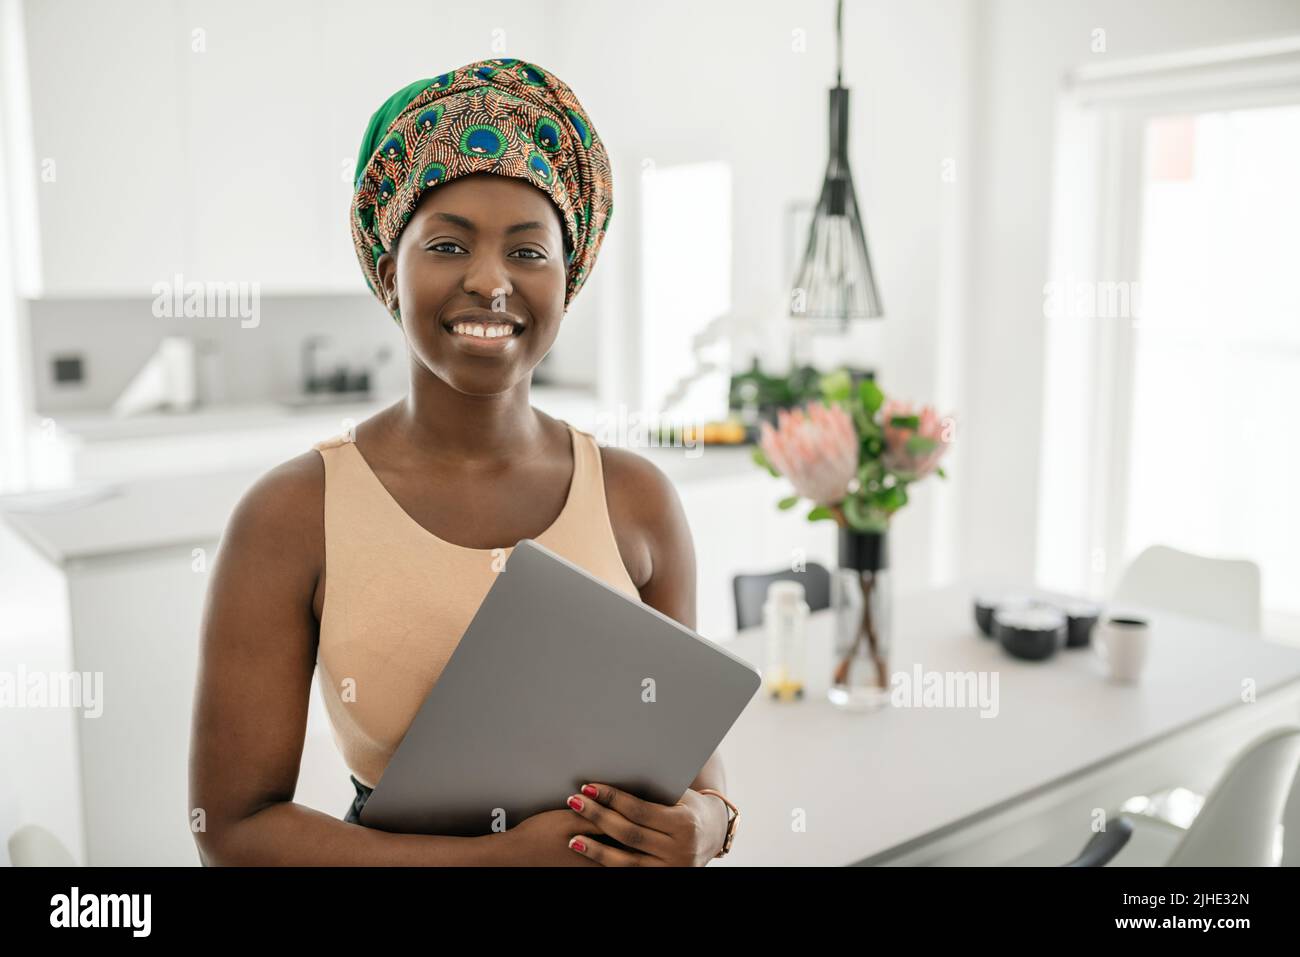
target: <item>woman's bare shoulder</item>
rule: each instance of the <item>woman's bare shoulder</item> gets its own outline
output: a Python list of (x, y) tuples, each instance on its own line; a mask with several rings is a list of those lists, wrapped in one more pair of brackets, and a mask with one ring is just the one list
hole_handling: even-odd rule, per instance
[(607, 491), (628, 499), (630, 504), (641, 503), (647, 511), (657, 511), (676, 498), (676, 490), (667, 475), (650, 459), (631, 450), (601, 446), (600, 450)]
[(322, 453), (312, 448), (271, 468), (258, 477), (241, 496), (228, 521), (225, 538), (245, 546), (250, 545), (301, 550), (313, 555), (320, 553), (323, 539), (325, 474)]
[(628, 449), (600, 447), (607, 505), (612, 522), (617, 530), (621, 527), (634, 530), (652, 553), (675, 553), (690, 546), (690, 537), (685, 515), (676, 487), (660, 467), (648, 458)]

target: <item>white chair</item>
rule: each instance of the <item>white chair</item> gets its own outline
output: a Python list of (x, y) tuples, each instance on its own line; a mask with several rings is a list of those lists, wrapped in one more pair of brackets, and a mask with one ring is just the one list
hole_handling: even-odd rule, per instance
[(1137, 605), (1170, 611), (1257, 633), (1261, 630), (1260, 571), (1256, 563), (1249, 560), (1206, 557), (1161, 545), (1153, 545), (1141, 552), (1126, 568), (1113, 594), (1111, 606)]
[[(1169, 611), (1214, 622), (1255, 634), (1261, 633), (1261, 592), (1259, 567), (1253, 561), (1202, 556), (1162, 545), (1154, 545), (1145, 549), (1128, 565), (1114, 591), (1109, 607), (1118, 611), (1129, 605)], [(1170, 803), (1170, 798), (1190, 796), (1194, 805), (1200, 803), (1202, 796), (1181, 788), (1171, 788), (1154, 794), (1134, 796), (1125, 805), (1146, 805), (1153, 817), (1161, 817), (1159, 808)], [(1182, 824), (1177, 818), (1163, 817), (1165, 823)]]
[[(1293, 864), (1294, 854), (1285, 854), (1277, 837), (1300, 769), (1300, 727), (1287, 727), (1270, 732), (1250, 744), (1230, 765), (1188, 828), (1176, 837), (1172, 852), (1163, 866), (1275, 866), (1281, 863)], [(1125, 813), (1109, 823), (1106, 831), (1094, 835), (1077, 858), (1066, 866), (1102, 866), (1110, 863), (1123, 864), (1117, 857), (1138, 831), (1156, 828), (1164, 837), (1178, 832), (1174, 825)], [(1283, 839), (1289, 846), (1299, 836), (1283, 832)]]
[(77, 866), (75, 859), (59, 839), (47, 829), (37, 825), (27, 825), (20, 828), (11, 835), (8, 842), (8, 850), (12, 867), (68, 867)]

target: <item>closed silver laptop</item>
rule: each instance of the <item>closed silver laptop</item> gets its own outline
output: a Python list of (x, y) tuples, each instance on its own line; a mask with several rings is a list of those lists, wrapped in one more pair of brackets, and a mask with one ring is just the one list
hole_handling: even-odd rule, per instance
[(760, 673), (750, 664), (527, 538), (514, 549), (359, 815), (365, 825), (395, 832), (471, 836), (511, 827), (537, 812), (564, 808), (567, 797), (589, 781), (608, 783), (648, 800), (671, 805), (680, 799), (761, 685)]

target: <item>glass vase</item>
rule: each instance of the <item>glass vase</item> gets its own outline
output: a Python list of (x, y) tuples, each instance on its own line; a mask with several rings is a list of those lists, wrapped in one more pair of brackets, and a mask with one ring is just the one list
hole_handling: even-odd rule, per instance
[(892, 593), (887, 557), (887, 533), (863, 532), (841, 527), (839, 531), (839, 559), (833, 587), (835, 626), (831, 681), (828, 696), (832, 703), (847, 710), (873, 711), (887, 704), (890, 697), (890, 655), (892, 647)]

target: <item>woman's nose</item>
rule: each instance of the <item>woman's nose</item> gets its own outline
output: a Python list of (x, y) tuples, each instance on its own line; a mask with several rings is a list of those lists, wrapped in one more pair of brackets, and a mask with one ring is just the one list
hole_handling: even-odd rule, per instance
[(489, 300), (502, 295), (509, 296), (514, 292), (506, 265), (498, 256), (487, 254), (475, 254), (469, 256), (462, 284), (463, 291), (469, 294), (477, 294)]

